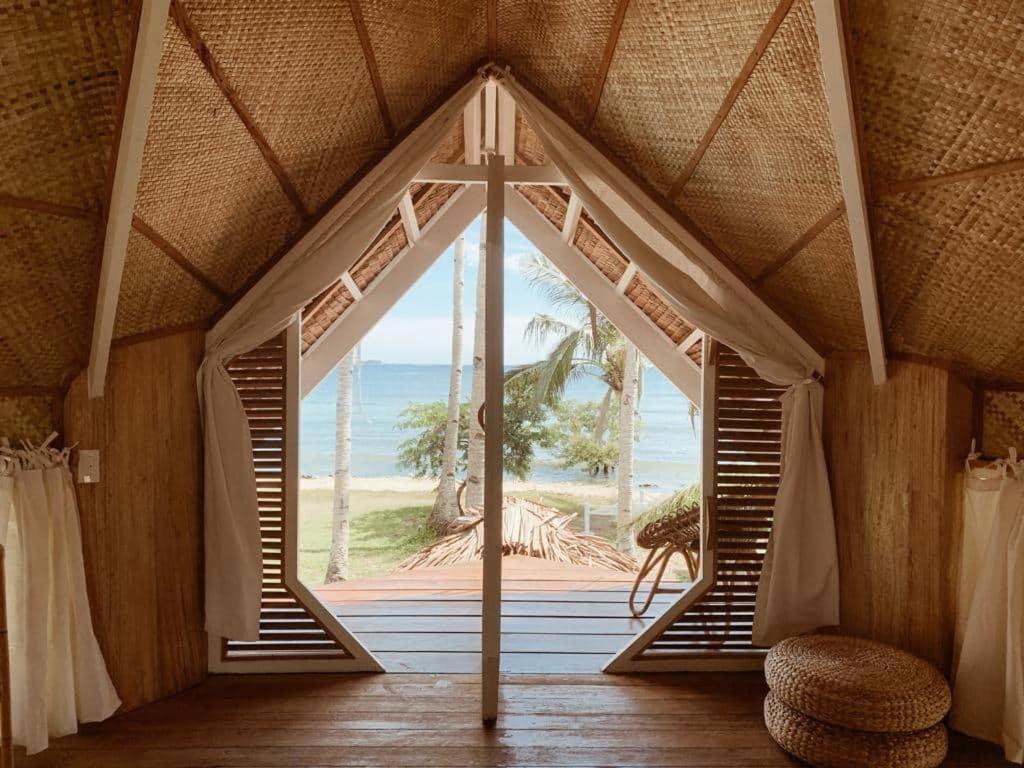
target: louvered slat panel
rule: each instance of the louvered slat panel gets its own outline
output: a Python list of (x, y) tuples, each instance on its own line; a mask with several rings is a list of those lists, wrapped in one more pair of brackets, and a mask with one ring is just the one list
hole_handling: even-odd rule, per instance
[(714, 430), (713, 533), (716, 551), (713, 586), (643, 650), (642, 658), (662, 658), (676, 654), (735, 655), (764, 653), (750, 642), (757, 586), (773, 520), (773, 509), (780, 478), (781, 438), (781, 405), (778, 399), (785, 389), (764, 381), (732, 351), (717, 344), (715, 375), (715, 412), (705, 420), (705, 428)]
[(286, 545), (284, 521), (285, 473), (285, 436), (287, 413), (287, 367), (286, 336), (282, 334), (257, 348), (233, 359), (227, 367), (239, 393), (249, 421), (252, 440), (263, 558), (263, 576), (259, 641), (252, 642), (225, 641), (222, 658), (233, 661), (244, 660), (327, 659), (352, 658), (347, 650), (297, 598), (286, 586), (283, 579)]

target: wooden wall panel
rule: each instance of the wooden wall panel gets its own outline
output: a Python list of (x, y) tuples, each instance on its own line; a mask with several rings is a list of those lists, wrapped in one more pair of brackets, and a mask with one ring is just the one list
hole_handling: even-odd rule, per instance
[(875, 388), (866, 357), (838, 358), (828, 360), (824, 419), (826, 454), (829, 461), (837, 524), (841, 577), (841, 619), (845, 631), (895, 644), (923, 656), (948, 671), (952, 642), (962, 509), (962, 465), (970, 443), (973, 392), (968, 385), (944, 368), (916, 362), (891, 361), (889, 381)]
[(115, 685), (126, 710), (169, 695), (201, 682), (206, 676), (207, 658), (202, 608), (201, 469), (200, 428), (195, 376), (203, 348), (203, 332), (191, 331), (112, 349), (105, 398), (88, 400), (84, 373), (73, 382), (64, 404), (67, 443), (100, 450), (100, 484), (78, 486), (86, 572), (96, 632)]

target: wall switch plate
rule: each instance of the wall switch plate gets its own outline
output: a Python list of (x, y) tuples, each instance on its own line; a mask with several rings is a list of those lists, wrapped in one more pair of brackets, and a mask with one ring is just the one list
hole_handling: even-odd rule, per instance
[(77, 480), (80, 483), (87, 484), (100, 482), (100, 451), (96, 449), (78, 451)]

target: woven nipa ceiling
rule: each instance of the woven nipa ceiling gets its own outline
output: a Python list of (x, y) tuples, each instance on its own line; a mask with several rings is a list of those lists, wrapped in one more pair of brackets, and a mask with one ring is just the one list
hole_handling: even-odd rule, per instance
[[(322, 0), (285, 4), (216, 0), (174, 0), (168, 21), (114, 334), (122, 339), (187, 325), (207, 325), (251, 285), (329, 206), (433, 106), (488, 60), (501, 61), (691, 226), (820, 350), (862, 349), (865, 343), (852, 255), (822, 81), (812, 0), (665, 3), (658, 0), (474, 1)], [(988, 378), (1024, 380), (1024, 314), (1018, 310), (1024, 291), (1024, 145), (1024, 10), (1019, 2), (927, 0), (849, 0), (850, 65), (857, 98), (885, 335), (890, 351), (946, 359)], [(0, 14), (0, 266), (0, 387), (54, 387), (83, 366), (87, 357), (103, 229), (137, 4), (129, 2), (8, 2)], [(574, 242), (611, 277), (624, 261), (584, 216)], [(682, 319), (659, 315), (659, 298), (639, 284), (629, 291), (673, 339), (689, 328)], [(543, 163), (543, 149), (523, 121), (518, 122), (518, 162)], [(365, 279), (401, 246), (399, 226), (365, 260)], [(532, 202), (554, 222), (564, 215), (564, 199), (550, 190), (533, 190)], [(419, 189), (416, 208), (426, 217), (450, 190)], [(322, 311), (341, 311), (346, 297), (342, 291), (322, 298)]]

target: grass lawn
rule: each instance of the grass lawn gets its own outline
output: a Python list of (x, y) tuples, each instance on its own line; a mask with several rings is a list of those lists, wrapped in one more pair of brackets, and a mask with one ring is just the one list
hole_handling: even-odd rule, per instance
[[(430, 543), (435, 537), (425, 524), (433, 504), (434, 494), (430, 492), (398, 492), (353, 490), (349, 498), (352, 512), (350, 539), (350, 580), (387, 575), (399, 561)], [(299, 576), (308, 585), (322, 584), (330, 548), (333, 492), (330, 488), (302, 489), (300, 497), (300, 541)], [(563, 513), (578, 513), (578, 526), (582, 527), (583, 499), (574, 496), (526, 491), (517, 495), (552, 506)], [(607, 524), (605, 518), (594, 518), (595, 527)], [(596, 532), (604, 533), (599, 527)]]

